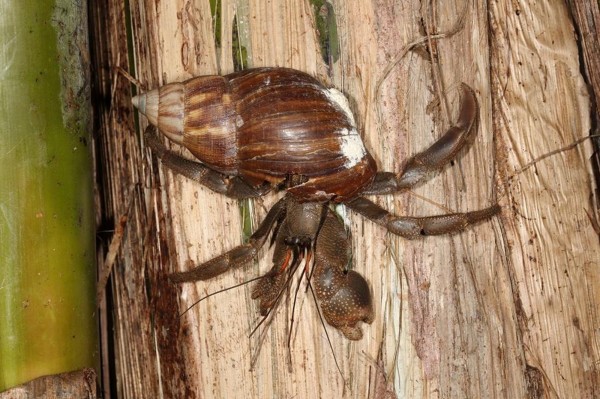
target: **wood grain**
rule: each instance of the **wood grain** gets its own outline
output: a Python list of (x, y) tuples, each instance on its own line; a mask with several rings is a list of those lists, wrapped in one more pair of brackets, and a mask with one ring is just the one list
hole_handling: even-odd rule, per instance
[[(110, 44), (96, 50), (103, 78), (100, 92), (112, 101), (101, 116), (105, 129), (99, 142), (106, 223), (124, 213), (130, 200), (135, 203), (112, 280), (118, 393), (120, 397), (278, 398), (381, 397), (433, 398), (598, 397), (600, 384), (599, 305), (600, 278), (598, 236), (590, 220), (597, 221), (595, 185), (589, 160), (592, 150), (589, 140), (524, 168), (528, 163), (590, 134), (590, 106), (569, 10), (563, 2), (429, 2), (380, 0), (360, 2), (332, 1), (341, 48), (339, 60), (328, 66), (322, 61), (312, 7), (308, 1), (221, 0), (221, 47), (216, 49), (209, 1), (129, 1), (130, 10), (111, 0), (105, 16), (109, 28), (101, 31)], [(177, 314), (203, 295), (255, 277), (269, 268), (270, 251), (264, 251), (258, 263), (204, 283), (173, 286), (164, 278), (170, 271), (187, 269), (242, 242), (238, 204), (163, 170), (144, 148), (135, 131), (128, 82), (113, 67), (130, 68), (147, 89), (200, 74), (232, 73), (232, 25), (235, 15), (240, 39), (247, 47), (249, 66), (284, 66), (303, 70), (347, 93), (365, 142), (382, 170), (399, 171), (406, 158), (434, 142), (452, 123), (457, 113), (460, 81), (474, 87), (480, 104), (479, 132), (470, 149), (431, 181), (402, 196), (373, 198), (385, 208), (399, 214), (421, 215), (478, 210), (498, 201), (503, 209), (501, 216), (456, 235), (411, 241), (400, 240), (365, 219), (347, 212), (353, 237), (354, 268), (371, 282), (377, 317), (360, 342), (350, 342), (329, 327), (330, 348), (310, 295), (300, 295), (291, 342), (292, 373), (288, 371), (287, 329), (290, 312), (283, 309), (269, 328), (253, 369), (249, 370), (253, 354), (261, 344), (259, 333), (247, 338), (258, 318), (257, 305), (250, 299), (251, 285), (206, 299), (180, 319)], [(255, 227), (276, 198), (270, 197), (255, 201)], [(128, 59), (124, 12), (131, 12), (133, 59)], [(399, 62), (378, 86), (388, 65)], [(405, 51), (417, 39), (421, 44)]]

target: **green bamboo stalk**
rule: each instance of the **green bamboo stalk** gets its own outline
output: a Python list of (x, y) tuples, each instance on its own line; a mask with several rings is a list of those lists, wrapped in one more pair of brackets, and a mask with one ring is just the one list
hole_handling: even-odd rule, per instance
[(97, 349), (95, 303), (95, 263), (91, 149), (90, 144), (90, 114), (86, 6), (85, 1), (49, 0), (26, 1), (9, 0), (0, 2), (0, 391), (40, 376), (97, 366)]

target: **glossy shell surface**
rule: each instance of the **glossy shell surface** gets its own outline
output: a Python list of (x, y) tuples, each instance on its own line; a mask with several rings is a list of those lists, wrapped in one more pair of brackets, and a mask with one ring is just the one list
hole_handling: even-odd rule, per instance
[(297, 184), (287, 190), (301, 200), (310, 201), (334, 200), (341, 201), (350, 198), (371, 181), (376, 171), (375, 162), (364, 146), (346, 98), (341, 92), (324, 86), (314, 77), (296, 70), (284, 68), (258, 68), (222, 76), (202, 76), (180, 83), (169, 84), (159, 89), (158, 101), (146, 100), (145, 108), (157, 107), (157, 118), (148, 117), (165, 135), (189, 149), (202, 163), (229, 176), (240, 176), (251, 184), (285, 184), (293, 179)]

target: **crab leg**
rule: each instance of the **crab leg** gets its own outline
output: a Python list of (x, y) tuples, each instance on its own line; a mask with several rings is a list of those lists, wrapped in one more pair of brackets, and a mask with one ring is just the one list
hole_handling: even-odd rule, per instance
[(450, 162), (465, 145), (469, 143), (476, 133), (476, 129), (472, 129), (478, 116), (478, 103), (472, 88), (463, 83), (461, 87), (462, 91), (462, 101), (458, 121), (443, 136), (427, 149), (410, 158), (400, 173), (382, 172), (377, 173), (371, 185), (364, 189), (360, 194), (388, 194), (403, 190), (407, 190), (421, 182)]
[(250, 237), (247, 243), (243, 244), (192, 269), (184, 272), (177, 272), (170, 275), (170, 279), (174, 282), (180, 283), (201, 280), (206, 280), (221, 274), (228, 270), (245, 265), (257, 255), (259, 250), (264, 244), (273, 226), (285, 212), (286, 206), (286, 198), (284, 197), (275, 204), (270, 210), (267, 215), (258, 228)]
[(388, 229), (391, 233), (410, 239), (423, 236), (434, 235), (447, 234), (460, 231), (470, 225), (493, 216), (500, 212), (500, 208), (497, 204), (481, 210), (464, 213), (458, 213), (438, 215), (426, 217), (416, 217), (396, 216), (367, 199), (362, 197), (358, 197), (345, 204), (351, 209), (366, 217), (374, 222), (383, 226)]
[(187, 159), (172, 151), (168, 150), (156, 133), (156, 127), (149, 125), (146, 129), (144, 136), (146, 143), (161, 160), (163, 164), (174, 172), (184, 176), (205, 186), (211, 190), (229, 197), (238, 199), (259, 197), (270, 191), (272, 187), (270, 185), (266, 185), (255, 187), (247, 183), (237, 176), (230, 177), (209, 168), (201, 163)]

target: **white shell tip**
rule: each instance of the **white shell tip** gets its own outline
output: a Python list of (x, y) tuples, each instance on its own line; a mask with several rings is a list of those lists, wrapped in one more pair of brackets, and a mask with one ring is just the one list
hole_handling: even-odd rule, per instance
[[(132, 103), (135, 108), (140, 109), (140, 97), (144, 96), (142, 95), (137, 95), (139, 96), (134, 96), (132, 99)], [(143, 105), (143, 100), (142, 103)]]
[(144, 114), (148, 119), (150, 123), (156, 125), (158, 117), (158, 108), (159, 94), (158, 90), (153, 90), (148, 92), (140, 94), (132, 98), (132, 103), (134, 107), (138, 109), (140, 113)]

